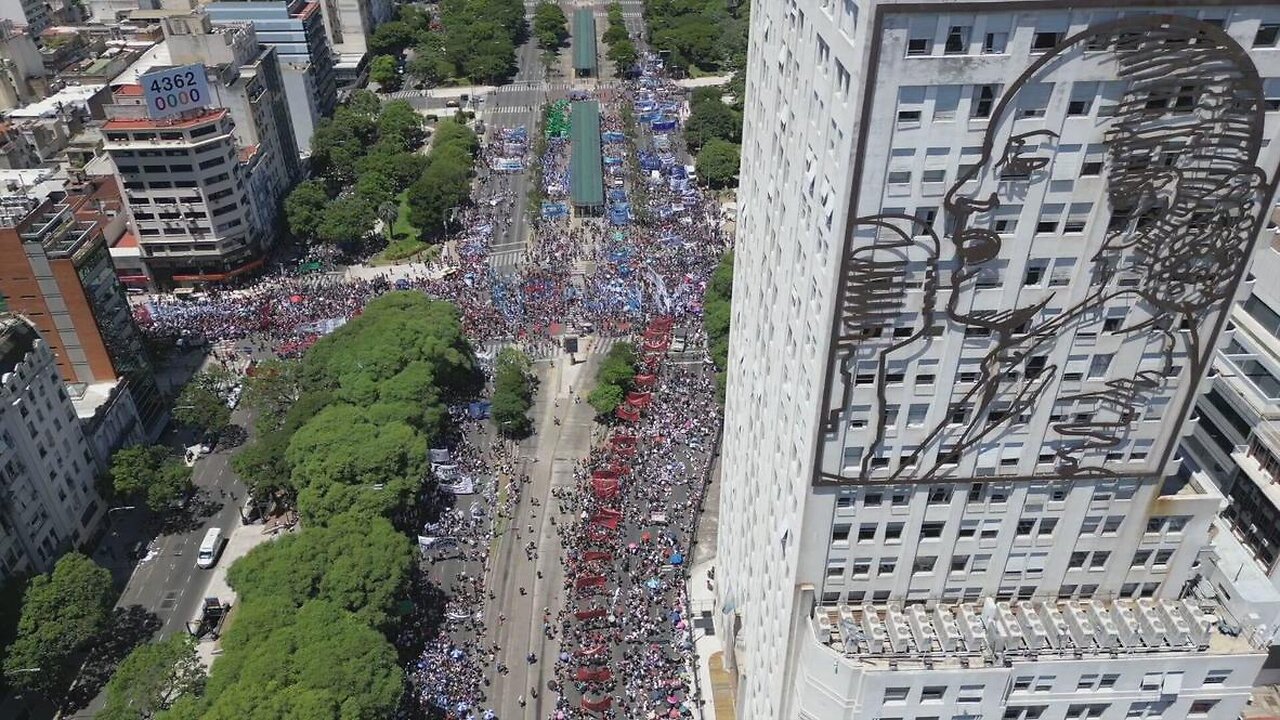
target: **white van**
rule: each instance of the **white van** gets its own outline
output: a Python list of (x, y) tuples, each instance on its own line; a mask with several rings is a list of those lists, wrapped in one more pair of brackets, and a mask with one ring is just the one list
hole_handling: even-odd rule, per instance
[(210, 528), (206, 533), (200, 546), (197, 558), (197, 566), (201, 568), (211, 568), (216, 562), (222, 548), (223, 542), (220, 528)]

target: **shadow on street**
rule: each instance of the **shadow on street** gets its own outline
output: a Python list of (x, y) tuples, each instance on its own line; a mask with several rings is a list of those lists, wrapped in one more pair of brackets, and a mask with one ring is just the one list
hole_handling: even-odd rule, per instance
[(76, 683), (68, 691), (59, 706), (59, 711), (65, 715), (74, 713), (86, 707), (102, 690), (121, 661), (136, 647), (149, 640), (161, 627), (162, 623), (155, 614), (139, 605), (133, 605), (115, 609), (107, 632), (88, 653), (82, 670)]

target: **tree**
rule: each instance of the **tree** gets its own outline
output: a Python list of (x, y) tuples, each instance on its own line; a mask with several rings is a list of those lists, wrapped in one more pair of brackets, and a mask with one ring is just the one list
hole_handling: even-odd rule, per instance
[(134, 446), (122, 448), (113, 455), (108, 475), (115, 495), (124, 498), (142, 498), (152, 512), (164, 512), (189, 494), (192, 489), (191, 470), (171, 455), (167, 447), (154, 445), (150, 446)]
[(447, 54), (441, 42), (442, 38), (434, 37), (415, 46), (412, 59), (407, 64), (406, 71), (428, 86), (434, 86), (451, 76), (455, 72), (455, 68), (448, 58)]
[(169, 709), (179, 697), (199, 695), (204, 689), (206, 678), (204, 668), (196, 655), (195, 638), (185, 633), (177, 633), (160, 642), (144, 644), (134, 649), (118, 666), (107, 685), (105, 706), (97, 715), (98, 720), (149, 720), (162, 711)]
[(691, 105), (691, 114), (685, 126), (685, 137), (690, 149), (695, 151), (712, 139), (718, 139), (737, 144), (741, 140), (742, 118), (739, 113), (719, 99), (717, 89), (715, 97), (708, 98), (704, 95), (696, 96)]
[(260, 426), (274, 429), (282, 421), (289, 409), (298, 399), (300, 391), (297, 377), (299, 369), (299, 361), (273, 359), (258, 362), (255, 366), (253, 374), (244, 380), (243, 402), (258, 413)]
[(533, 388), (531, 380), (531, 363), (526, 355), (515, 348), (504, 348), (495, 359), (494, 388), (491, 410), (491, 419), (502, 434), (513, 437), (526, 437), (532, 429), (532, 422), (528, 416), (528, 410), (532, 406)]
[(712, 139), (701, 148), (696, 157), (696, 166), (699, 177), (711, 188), (718, 189), (736, 186), (740, 160), (740, 146), (718, 139)]
[(708, 352), (717, 370), (717, 397), (723, 404), (725, 388), (731, 314), (731, 300), (733, 287), (733, 270), (734, 256), (731, 250), (723, 257), (713, 273), (704, 292), (704, 328), (708, 344)]
[(420, 228), (429, 236), (437, 236), (445, 232), (453, 210), (465, 203), (469, 196), (469, 182), (470, 168), (451, 158), (433, 158), (419, 179), (409, 187), (408, 196), (410, 211), (409, 218), (411, 223)]
[(378, 218), (377, 209), (382, 205), (390, 201), (396, 193), (392, 180), (380, 172), (368, 172), (360, 175), (355, 187), (356, 198), (374, 209), (374, 221)]
[(402, 140), (401, 150), (412, 150), (418, 148), (421, 144), (424, 136), (423, 127), (423, 117), (406, 102), (402, 100), (396, 100), (384, 105), (378, 117), (377, 129), (380, 141), (392, 136)]
[(376, 204), (356, 194), (337, 199), (328, 205), (318, 229), (318, 237), (325, 242), (333, 244), (342, 244), (357, 243), (363, 240), (372, 229), (376, 218), (375, 211)]
[(538, 4), (534, 12), (533, 25), (533, 32), (540, 46), (545, 49), (552, 50), (557, 49), (563, 45), (570, 35), (567, 25), (567, 19), (559, 4), (544, 1)]
[(187, 384), (177, 397), (173, 411), (174, 418), (184, 424), (204, 432), (220, 432), (230, 424), (231, 411), (224, 396), (204, 382), (197, 378)]
[(183, 696), (165, 718), (181, 720), (262, 720), (282, 718), (373, 720), (392, 716), (404, 691), (404, 676), (394, 648), (380, 632), (333, 604), (315, 599), (296, 610), (283, 600), (242, 603), (237, 620), (223, 638), (224, 652), (212, 669), (204, 696)]
[(399, 55), (403, 50), (414, 42), (417, 36), (416, 30), (407, 23), (399, 20), (393, 20), (379, 25), (370, 37), (368, 43), (368, 52), (378, 56), (392, 56)]
[(607, 57), (618, 69), (630, 68), (635, 64), (638, 58), (638, 53), (633, 43), (628, 39), (624, 38), (612, 44), (607, 53)]
[(634, 346), (630, 343), (620, 342), (613, 346), (600, 365), (597, 372), (598, 383), (617, 385), (625, 390), (629, 390), (632, 386), (635, 370), (636, 355)]
[(623, 389), (617, 385), (606, 383), (602, 383), (597, 385), (588, 396), (587, 401), (596, 411), (599, 416), (606, 416), (612, 414), (623, 401), (625, 396)]
[(106, 629), (114, 599), (111, 574), (88, 557), (77, 553), (68, 553), (58, 560), (51, 573), (33, 578), (24, 596), (17, 636), (9, 651), (4, 667), (6, 680), (17, 689), (37, 691), (49, 696), (67, 683), (76, 668), (76, 655), (87, 647)]
[(319, 225), (323, 217), (324, 210), (329, 202), (329, 197), (322, 182), (311, 180), (298, 184), (286, 199), (284, 208), (290, 230), (296, 237), (308, 240), (314, 239)]
[(336, 516), (327, 524), (259, 546), (234, 563), (228, 573), (228, 580), (245, 603), (269, 595), (279, 595), (299, 607), (313, 599), (328, 601), (352, 613), (371, 626), (386, 629), (399, 600), (405, 598), (415, 557), (409, 538), (395, 529), (390, 522), (382, 518), (343, 513)]
[(383, 91), (390, 91), (398, 89), (400, 85), (399, 63), (396, 57), (389, 55), (379, 55), (370, 62), (370, 80), (378, 84)]

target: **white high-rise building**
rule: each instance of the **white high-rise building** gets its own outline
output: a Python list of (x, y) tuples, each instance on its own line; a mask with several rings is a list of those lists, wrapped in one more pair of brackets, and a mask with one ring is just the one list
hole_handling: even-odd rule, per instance
[(1257, 281), (1245, 273), (1276, 191), (1280, 94), (1280, 6), (1159, 3), (788, 1), (753, 7), (747, 80), (717, 573), (717, 623), (738, 681), (738, 714), (748, 718), (1134, 718), (1236, 718), (1264, 661), (1270, 628), (1248, 625), (1196, 592), (1211, 523), (1225, 501), (1215, 484), (1176, 453), (1216, 347), (1230, 341), (1229, 307)]
[(94, 486), (98, 466), (52, 353), (33, 325), (22, 317), (0, 314), (0, 581), (23, 573), (47, 571), (63, 552), (91, 540), (106, 510)]

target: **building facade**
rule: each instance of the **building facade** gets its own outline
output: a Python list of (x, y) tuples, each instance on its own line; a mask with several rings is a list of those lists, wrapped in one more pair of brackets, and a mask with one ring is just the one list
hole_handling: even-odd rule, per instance
[(300, 154), (309, 155), (311, 137), (320, 119), (333, 114), (337, 98), (333, 51), (328, 41), (318, 0), (292, 0), (288, 2), (261, 2), (251, 1), (214, 2), (206, 7), (214, 23), (252, 23), (260, 44), (275, 48), (279, 62), (295, 143)]
[[(1133, 4), (819, 2), (762, 5), (753, 13), (747, 79), (716, 587), (727, 660), (738, 675), (739, 711), (748, 717), (911, 718), (939, 716), (932, 702), (955, 703), (970, 668), (998, 668), (979, 693), (968, 687), (979, 717), (1023, 718), (1236, 717), (1265, 656), (1266, 633), (1242, 623), (1197, 591), (1222, 493), (1201, 469), (1178, 454), (1178, 443), (1218, 344), (1231, 341), (1230, 304), (1257, 284), (1246, 271), (1274, 193), (1280, 149), (1273, 144), (1280, 105), (1280, 7)], [(1222, 620), (1192, 644), (1164, 632), (1195, 610)], [(867, 617), (906, 617), (900, 644), (882, 644), (862, 626)], [(972, 644), (938, 640), (965, 606), (979, 618)], [(1204, 654), (1220, 654), (1231, 687), (1196, 676)], [(823, 639), (820, 618), (852, 617), (835, 650)], [(1023, 696), (1017, 677), (1053, 680)], [(1094, 675), (1096, 698), (1081, 702), (1086, 675)], [(1076, 610), (1093, 618), (1072, 631)]]
[(155, 438), (167, 423), (167, 412), (142, 335), (135, 322), (123, 285), (117, 280), (99, 224), (79, 219), (68, 205), (51, 197), (40, 199), (16, 193), (0, 201), (0, 293), (7, 311), (19, 313), (38, 328), (65, 381), (78, 386), (121, 382), (142, 423), (141, 436)]
[(33, 325), (15, 315), (0, 317), (0, 533), (0, 581), (24, 572), (49, 570), (62, 552), (91, 539), (107, 510), (93, 487), (98, 467), (66, 390), (54, 356)]

